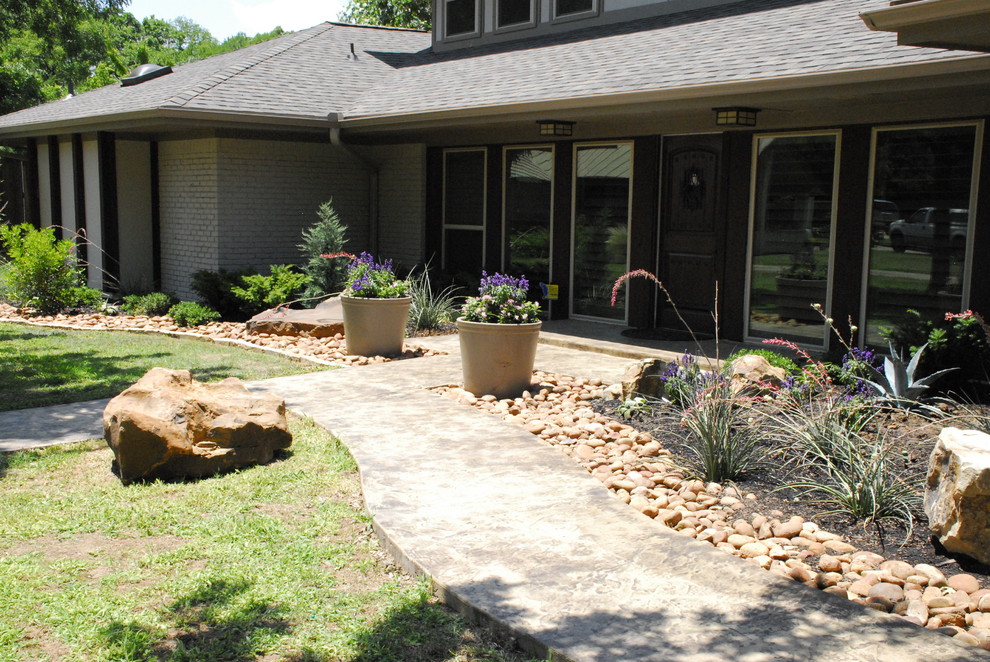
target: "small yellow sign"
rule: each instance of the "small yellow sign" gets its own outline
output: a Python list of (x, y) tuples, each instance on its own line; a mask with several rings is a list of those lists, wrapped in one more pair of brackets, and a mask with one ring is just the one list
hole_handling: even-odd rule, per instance
[(546, 300), (554, 301), (558, 299), (559, 288), (558, 284), (549, 284), (540, 282), (540, 286), (543, 292), (543, 298)]

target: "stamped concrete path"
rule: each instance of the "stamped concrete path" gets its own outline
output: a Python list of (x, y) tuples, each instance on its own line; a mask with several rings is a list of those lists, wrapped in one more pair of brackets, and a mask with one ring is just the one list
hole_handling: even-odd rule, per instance
[[(676, 534), (620, 502), (579, 465), (517, 426), (429, 391), (428, 387), (459, 382), (459, 358), (450, 338), (435, 340), (452, 354), (254, 382), (250, 387), (276, 394), (342, 438), (359, 463), (367, 507), (386, 546), (408, 570), (431, 577), (446, 601), (465, 613), (511, 630), (534, 656), (576, 661), (757, 662), (784, 660), (931, 662), (990, 660), (990, 654), (910, 624), (780, 578), (704, 544)], [(540, 345), (536, 367), (576, 376), (618, 380), (628, 360), (548, 345)], [(18, 411), (0, 415), (0, 439), (17, 437)], [(99, 422), (80, 416), (73, 422), (82, 438), (100, 436)], [(45, 428), (41, 410), (32, 410), (33, 428)]]

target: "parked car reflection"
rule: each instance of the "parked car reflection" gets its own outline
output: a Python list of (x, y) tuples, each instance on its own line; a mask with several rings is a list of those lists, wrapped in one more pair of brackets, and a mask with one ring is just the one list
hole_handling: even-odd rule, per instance
[(892, 222), (889, 228), (890, 243), (894, 251), (901, 252), (908, 249), (936, 252), (947, 250), (958, 256), (964, 255), (968, 229), (969, 213), (967, 209), (951, 209), (931, 207), (924, 207), (913, 213), (910, 217)]

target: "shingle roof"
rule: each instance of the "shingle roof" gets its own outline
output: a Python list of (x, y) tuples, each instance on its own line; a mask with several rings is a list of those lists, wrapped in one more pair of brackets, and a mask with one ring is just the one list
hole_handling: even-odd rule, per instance
[(481, 49), (468, 49), (423, 57), (421, 64), (396, 71), (387, 81), (365, 94), (344, 113), (347, 119), (486, 107), (672, 89), (770, 78), (798, 76), (971, 57), (968, 53), (898, 46), (894, 35), (869, 31), (859, 17), (859, 12), (887, 4), (887, 0), (762, 0), (743, 2), (617, 24), (600, 26)]
[[(222, 113), (284, 121), (324, 121), (330, 113), (342, 113), (345, 119), (354, 121), (473, 109), (484, 112), (509, 105), (665, 91), (671, 92), (713, 85), (868, 70), (873, 72), (900, 65), (981, 58), (975, 66), (990, 70), (990, 56), (896, 45), (896, 36), (868, 30), (858, 13), (887, 5), (887, 0), (750, 0), (622, 23), (595, 26), (492, 46), (470, 47), (439, 54), (431, 51), (429, 33), (326, 23), (270, 41), (175, 68), (174, 73), (126, 88), (115, 85), (0, 117), (0, 133), (15, 126), (20, 133), (33, 125), (86, 123), (136, 114)], [(356, 63), (346, 59), (352, 42), (359, 54)]]
[[(138, 113), (145, 111), (183, 110), (260, 115), (275, 118), (325, 119), (329, 113), (341, 111), (354, 102), (361, 93), (385, 77), (406, 58), (429, 47), (430, 35), (424, 32), (325, 23), (320, 25), (235, 51), (175, 67), (173, 73), (129, 87), (112, 85), (0, 117), (0, 128)], [(352, 42), (359, 57), (355, 62), (347, 59)]]

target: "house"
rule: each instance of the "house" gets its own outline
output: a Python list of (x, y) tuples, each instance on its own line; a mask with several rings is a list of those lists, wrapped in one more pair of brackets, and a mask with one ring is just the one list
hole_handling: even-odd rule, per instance
[[(717, 302), (719, 334), (732, 340), (784, 336), (810, 347), (828, 346), (830, 334), (811, 304), (820, 303), (837, 320), (853, 319), (869, 342), (912, 307), (932, 317), (963, 309), (990, 310), (990, 152), (984, 127), (990, 112), (989, 10), (978, 0), (925, 0), (889, 4), (877, 0), (434, 0), (434, 33), (327, 23), (258, 45), (131, 81), (0, 117), (0, 141), (24, 148), (23, 216), (36, 224), (83, 228), (104, 253), (90, 256), (90, 281), (99, 286), (103, 268), (124, 284), (153, 283), (187, 298), (192, 271), (297, 261), (296, 243), (320, 202), (332, 196), (351, 233), (349, 249), (367, 249), (409, 265), (429, 260), (449, 273), (501, 270), (559, 286), (559, 298), (546, 302), (552, 318), (583, 318), (635, 327), (677, 328), (677, 312), (699, 331), (715, 331), (711, 313)], [(637, 267), (660, 274), (679, 310), (646, 282), (632, 282), (609, 304), (614, 278)], [(924, 209), (935, 210), (925, 243), (905, 246), (889, 235)]]

